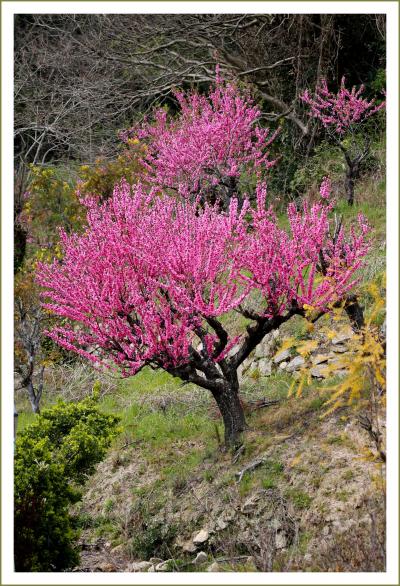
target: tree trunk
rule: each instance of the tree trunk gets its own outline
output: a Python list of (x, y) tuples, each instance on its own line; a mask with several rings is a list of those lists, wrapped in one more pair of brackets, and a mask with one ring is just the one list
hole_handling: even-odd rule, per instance
[(238, 387), (235, 385), (226, 385), (222, 391), (212, 393), (217, 403), (223, 419), (224, 425), (224, 436), (226, 447), (236, 447), (240, 442), (240, 436), (247, 426), (243, 409), (238, 393)]
[(28, 382), (28, 393), (33, 413), (38, 414), (40, 414), (40, 395), (37, 395), (34, 390), (32, 382)]
[(347, 199), (349, 206), (353, 206), (354, 202), (354, 192), (355, 182), (359, 175), (359, 165), (357, 161), (353, 161), (350, 165), (348, 161), (348, 167), (346, 173), (345, 184), (345, 188)]

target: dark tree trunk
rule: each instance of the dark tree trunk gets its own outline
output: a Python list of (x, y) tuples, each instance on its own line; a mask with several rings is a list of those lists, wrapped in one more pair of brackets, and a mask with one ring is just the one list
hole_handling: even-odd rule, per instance
[(351, 323), (352, 327), (355, 332), (359, 332), (364, 326), (364, 318), (363, 309), (355, 295), (349, 295), (346, 300), (345, 309)]
[(16, 274), (22, 265), (24, 260), (26, 251), (27, 231), (22, 227), (18, 224), (14, 224), (14, 274)]
[(222, 391), (212, 393), (217, 403), (223, 419), (224, 425), (224, 433), (225, 443), (227, 447), (236, 447), (240, 442), (241, 433), (245, 430), (247, 426), (243, 409), (238, 392), (238, 386), (234, 385), (226, 385)]
[(354, 202), (354, 194), (355, 182), (359, 175), (359, 164), (357, 160), (356, 161), (350, 161), (352, 162), (347, 161), (348, 165), (347, 172), (346, 170), (345, 187), (346, 195), (349, 206), (353, 206)]

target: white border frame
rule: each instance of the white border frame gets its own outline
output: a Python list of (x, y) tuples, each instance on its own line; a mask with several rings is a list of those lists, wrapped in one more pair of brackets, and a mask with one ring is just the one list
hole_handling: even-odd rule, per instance
[[(398, 472), (398, 388), (398, 322), (399, 213), (398, 202), (399, 187), (398, 180), (398, 130), (399, 76), (398, 47), (399, 4), (395, 1), (319, 2), (212, 2), (208, 1), (196, 2), (33, 2), (3, 1), (1, 6), (2, 18), (2, 233), (2, 281), (3, 293), (2, 316), (2, 444), (3, 448), (2, 471), (2, 584), (81, 584), (187, 584), (250, 584), (398, 584), (399, 521), (398, 498), (399, 491)], [(387, 118), (389, 122), (387, 130), (387, 217), (387, 344), (388, 386), (387, 409), (387, 440), (388, 446), (387, 481), (387, 571), (379, 573), (227, 573), (214, 574), (196, 573), (147, 574), (117, 573), (15, 573), (13, 567), (13, 510), (12, 506), (13, 434), (13, 245), (13, 53), (13, 15), (19, 13), (193, 13), (340, 13), (387, 14)]]

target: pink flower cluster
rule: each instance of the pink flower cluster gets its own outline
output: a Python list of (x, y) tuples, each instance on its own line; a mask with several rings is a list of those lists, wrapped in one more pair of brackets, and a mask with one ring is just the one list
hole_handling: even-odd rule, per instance
[[(354, 285), (354, 273), (360, 265), (368, 247), (365, 238), (368, 228), (363, 217), (359, 217), (360, 231), (352, 229), (347, 240), (342, 229), (335, 242), (330, 235), (328, 215), (331, 207), (322, 201), (298, 212), (292, 204), (288, 210), (290, 233), (280, 228), (272, 210), (265, 210), (266, 185), (260, 183), (257, 189), (257, 208), (251, 209), (247, 200), (240, 210), (235, 197), (225, 213), (216, 206), (206, 204), (200, 208), (193, 202), (149, 193), (140, 185), (132, 187), (123, 182), (115, 187), (113, 197), (99, 206), (95, 199), (86, 200), (88, 227), (83, 235), (61, 233), (63, 259), (39, 265), (37, 279), (44, 288), (47, 309), (66, 319), (64, 324), (48, 334), (60, 345), (98, 363), (117, 365), (125, 376), (133, 375), (145, 364), (170, 368), (189, 363), (199, 338), (210, 360), (219, 362), (238, 339), (230, 339), (221, 353), (216, 336), (207, 329), (207, 319), (214, 319), (240, 306), (247, 297), (258, 291), (266, 301), (262, 316), (280, 316), (295, 303), (325, 309)], [(322, 255), (327, 267), (325, 276), (317, 271)]]
[(222, 83), (217, 72), (217, 84), (207, 97), (196, 93), (185, 94), (179, 91), (174, 92), (180, 107), (180, 115), (171, 120), (163, 109), (157, 111), (154, 120), (147, 122), (140, 128), (133, 128), (120, 134), (125, 141), (132, 137), (145, 140), (148, 146), (148, 153), (143, 163), (148, 172), (148, 177), (153, 184), (161, 189), (170, 188), (178, 191), (184, 197), (192, 197), (211, 190), (229, 178), (238, 178), (247, 166), (259, 173), (275, 164), (275, 161), (269, 160), (269, 147), (279, 133), (259, 126), (260, 110), (252, 101), (250, 97), (240, 93), (235, 85)]
[(338, 92), (335, 94), (329, 91), (326, 80), (322, 80), (313, 97), (307, 89), (300, 97), (303, 102), (309, 106), (311, 110), (310, 115), (320, 120), (325, 128), (333, 128), (335, 132), (341, 135), (352, 126), (361, 123), (374, 114), (385, 107), (386, 104), (384, 100), (380, 104), (376, 104), (374, 98), (370, 101), (361, 97), (365, 88), (362, 84), (357, 90), (355, 86), (350, 90), (345, 87), (345, 77), (343, 77)]
[(322, 182), (320, 186), (320, 194), (321, 198), (325, 200), (329, 200), (331, 193), (331, 187), (332, 189), (331, 181), (329, 177), (324, 177)]

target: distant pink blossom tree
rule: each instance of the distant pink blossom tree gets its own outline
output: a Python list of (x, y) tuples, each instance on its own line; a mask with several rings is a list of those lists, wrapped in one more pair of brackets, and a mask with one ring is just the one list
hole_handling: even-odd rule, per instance
[[(149, 192), (139, 184), (132, 187), (124, 182), (116, 186), (112, 197), (99, 206), (95, 198), (86, 200), (87, 228), (82, 235), (61, 233), (63, 259), (39, 265), (37, 279), (44, 291), (46, 309), (63, 318), (64, 325), (54, 328), (48, 335), (64, 348), (74, 351), (98, 365), (114, 366), (124, 377), (133, 375), (146, 365), (163, 369), (186, 382), (193, 383), (210, 391), (217, 403), (223, 418), (226, 445), (235, 445), (247, 424), (239, 397), (238, 368), (265, 336), (295, 315), (304, 316), (309, 305), (315, 309), (314, 320), (337, 302), (344, 300), (351, 306), (350, 291), (357, 281), (354, 273), (361, 265), (368, 248), (366, 237), (368, 227), (362, 215), (346, 236), (343, 227), (331, 234), (329, 217), (333, 205), (324, 200), (298, 211), (292, 203), (288, 209), (289, 231), (281, 230), (272, 209), (265, 210), (266, 188), (261, 181), (257, 187), (254, 208), (246, 198), (240, 206), (234, 196), (224, 211), (217, 203), (200, 205), (190, 199), (159, 196), (156, 188)], [(222, 316), (233, 310), (252, 321), (240, 336), (231, 336), (223, 324)], [(324, 186), (324, 198), (329, 197), (329, 185)]]
[[(356, 135), (366, 120), (384, 108), (386, 104), (384, 100), (377, 105), (375, 98), (369, 101), (361, 96), (366, 88), (362, 85), (357, 89), (354, 85), (350, 91), (345, 85), (345, 77), (343, 77), (337, 94), (330, 92), (326, 80), (322, 80), (313, 97), (307, 89), (300, 97), (304, 103), (310, 107), (310, 116), (320, 120), (330, 136), (342, 151), (347, 165), (345, 184), (348, 205), (354, 205), (354, 190), (355, 182), (360, 173), (360, 166), (362, 162), (370, 152), (370, 143), (368, 136), (364, 136), (361, 145), (357, 142)], [(345, 139), (349, 139), (347, 144)]]
[(150, 121), (121, 133), (122, 140), (144, 140), (147, 145), (147, 155), (142, 162), (148, 173), (146, 179), (153, 185), (161, 190), (171, 190), (186, 198), (219, 203), (227, 210), (231, 197), (235, 196), (242, 202), (243, 186), (239, 186), (239, 180), (244, 178), (244, 171), (259, 177), (277, 161), (269, 159), (269, 148), (279, 132), (273, 132), (268, 128), (260, 128), (261, 111), (253, 102), (247, 93), (240, 93), (235, 84), (222, 82), (217, 68), (216, 87), (207, 95), (201, 95), (196, 92), (186, 94), (180, 91), (174, 91), (180, 109), (179, 115), (174, 118), (169, 117), (164, 109), (158, 110)]

